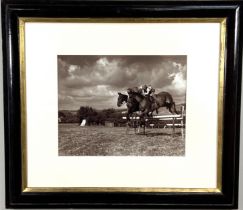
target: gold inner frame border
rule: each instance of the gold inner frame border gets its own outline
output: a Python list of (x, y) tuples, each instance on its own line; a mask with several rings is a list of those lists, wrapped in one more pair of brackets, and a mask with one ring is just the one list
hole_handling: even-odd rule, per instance
[[(224, 108), (223, 105), (224, 99), (223, 95), (224, 87), (225, 58), (226, 46), (226, 18), (153, 18), (48, 18), (22, 17), (18, 19), (19, 35), (19, 43), (20, 75), (20, 94), (21, 100), (20, 104), (21, 108), (21, 160), (22, 166), (21, 170), (22, 174), (21, 181), (22, 179), (22, 192), (95, 192), (150, 192), (183, 193), (222, 193), (222, 150), (223, 138), (222, 134), (223, 126), (223, 112)], [(28, 159), (27, 154), (27, 123), (26, 92), (26, 80), (25, 47), (25, 22), (48, 23), (118, 23), (116, 24), (123, 23), (220, 23), (220, 46), (219, 69), (219, 81), (218, 104), (218, 119), (217, 164), (217, 188), (166, 188), (156, 187), (151, 188), (147, 187), (146, 188), (128, 187), (28, 187), (28, 174), (27, 163)]]

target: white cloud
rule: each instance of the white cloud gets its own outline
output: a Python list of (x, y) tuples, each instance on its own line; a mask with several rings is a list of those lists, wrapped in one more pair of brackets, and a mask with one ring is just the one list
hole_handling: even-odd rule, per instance
[[(112, 60), (109, 56), (102, 56), (97, 58), (97, 60), (92, 59), (92, 63), (90, 58), (94, 58), (94, 56), (87, 56), (83, 64), (75, 65), (67, 63), (61, 59), (58, 60), (59, 82), (59, 93), (63, 94), (59, 98), (59, 104), (63, 103), (66, 106), (78, 107), (82, 105), (90, 105), (90, 106), (102, 108), (116, 107), (117, 92), (125, 92), (130, 87), (139, 86), (145, 84), (151, 84), (155, 89), (157, 93), (163, 90), (171, 93), (176, 98), (182, 98), (185, 96), (186, 86), (186, 65), (169, 59), (161, 59), (161, 62), (158, 58), (155, 63), (146, 61), (146, 56), (137, 61), (134, 57), (132, 63), (127, 60), (133, 56), (131, 56), (125, 59), (123, 56), (113, 56)], [(68, 99), (67, 97), (63, 98), (65, 96), (72, 96), (72, 99)]]
[(186, 81), (183, 77), (183, 75), (180, 71), (179, 73), (175, 74), (174, 78), (172, 82), (172, 87), (173, 85), (174, 89), (180, 93), (185, 93), (186, 89)]
[(97, 61), (98, 66), (99, 65), (104, 66), (104, 67), (108, 65), (109, 63), (106, 57), (103, 57), (101, 58)]
[(176, 72), (170, 73), (168, 73), (168, 79), (171, 79), (171, 83), (165, 87), (163, 89), (177, 96), (185, 96), (186, 90), (186, 65), (176, 64), (178, 63), (173, 62), (173, 66), (176, 66), (177, 68)]
[(68, 71), (70, 73), (71, 73), (75, 72), (78, 68), (78, 66), (74, 65), (70, 65)]

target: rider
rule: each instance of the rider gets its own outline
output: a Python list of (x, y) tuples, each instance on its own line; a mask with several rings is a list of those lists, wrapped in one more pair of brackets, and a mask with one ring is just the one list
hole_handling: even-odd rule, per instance
[(129, 95), (134, 92), (137, 93), (138, 93), (146, 97), (151, 98), (153, 95), (155, 91), (154, 87), (153, 89), (151, 85), (149, 85), (143, 84), (145, 85), (141, 85), (138, 89), (138, 87), (128, 88), (127, 91)]
[(142, 95), (148, 98), (150, 101), (151, 102), (153, 103), (154, 101), (153, 94), (154, 96), (155, 89), (151, 87), (153, 86), (149, 85), (147, 87), (146, 83), (145, 85), (140, 86), (140, 88), (139, 88)]
[[(132, 94), (134, 93), (138, 93), (142, 95), (146, 98), (147, 98), (150, 103), (151, 106), (154, 103), (156, 103), (154, 96), (155, 90), (151, 85), (148, 85), (148, 86), (145, 84), (139, 87), (128, 88), (127, 91), (129, 97), (128, 98), (128, 102), (132, 102), (133, 99)], [(152, 114), (151, 112), (150, 114)]]
[(141, 85), (139, 88), (139, 93), (144, 96), (147, 96), (148, 95), (147, 88), (148, 88), (146, 84), (145, 85)]
[(153, 89), (151, 85), (148, 85), (147, 87), (147, 91), (148, 95), (152, 96), (154, 94), (155, 90), (154, 87)]

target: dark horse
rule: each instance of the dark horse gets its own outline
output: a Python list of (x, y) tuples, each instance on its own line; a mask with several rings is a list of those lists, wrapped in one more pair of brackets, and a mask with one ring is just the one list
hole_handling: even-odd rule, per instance
[(152, 107), (152, 111), (156, 110), (156, 111), (158, 115), (158, 108), (162, 107), (166, 107), (172, 114), (178, 114), (177, 110), (176, 109), (175, 103), (170, 93), (162, 91), (163, 92), (161, 92), (157, 94), (153, 94), (153, 96), (152, 96), (155, 101), (155, 103), (153, 103)]
[(118, 93), (118, 97), (117, 104), (118, 107), (122, 106), (125, 102), (127, 106), (127, 120), (130, 121), (130, 117), (132, 114), (133, 113), (139, 111), (139, 103), (133, 98), (128, 98), (128, 95), (122, 94), (123, 93)]
[(175, 104), (171, 95), (167, 92), (161, 92), (157, 94), (153, 94), (152, 99), (152, 101), (149, 97), (151, 96), (144, 96), (136, 92), (129, 90), (128, 89), (129, 98), (132, 98), (136, 100), (139, 104), (139, 110), (142, 111), (142, 115), (144, 116), (146, 115), (148, 116), (150, 111), (151, 112), (156, 111), (158, 114), (158, 108), (162, 107), (166, 107), (172, 114), (178, 114), (177, 110), (176, 109)]
[(151, 99), (147, 98), (150, 96), (144, 96), (139, 93), (133, 91), (128, 89), (129, 98), (126, 94), (118, 93), (117, 107), (118, 106), (119, 107), (125, 103), (126, 103), (127, 107), (127, 119), (129, 122), (131, 114), (135, 112), (140, 111), (142, 112), (142, 116), (149, 116), (149, 112), (150, 113), (156, 110), (157, 114), (160, 107), (165, 107), (173, 114), (178, 114), (177, 110), (176, 109), (175, 104), (171, 95), (167, 92), (161, 92), (157, 94), (153, 94), (153, 98), (151, 103)]

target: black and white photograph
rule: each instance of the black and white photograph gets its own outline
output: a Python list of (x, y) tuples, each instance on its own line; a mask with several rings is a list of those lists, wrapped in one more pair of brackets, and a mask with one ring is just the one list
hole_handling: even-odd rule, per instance
[(59, 156), (185, 156), (185, 151), (186, 93), (187, 75), (187, 55), (57, 55), (58, 69), (58, 152)]

